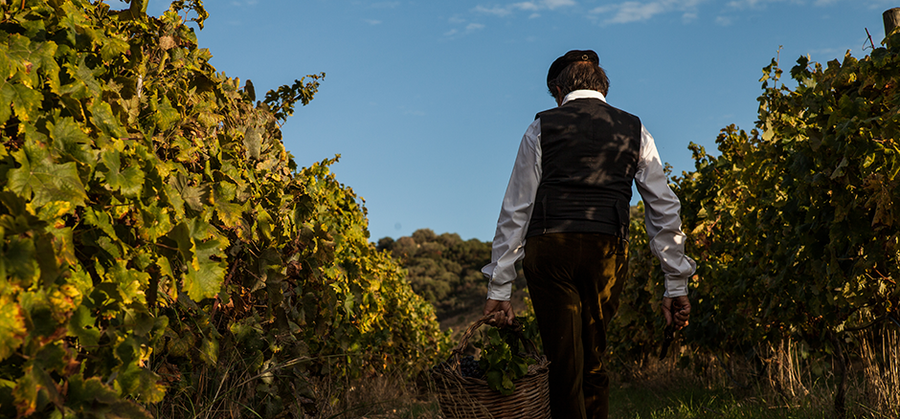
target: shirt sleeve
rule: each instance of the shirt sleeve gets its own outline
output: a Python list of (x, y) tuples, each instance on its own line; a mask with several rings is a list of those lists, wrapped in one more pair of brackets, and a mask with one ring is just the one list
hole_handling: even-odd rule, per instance
[(669, 187), (654, 140), (648, 131), (642, 125), (640, 158), (635, 179), (636, 186), (645, 204), (645, 223), (650, 242), (651, 252), (659, 259), (665, 276), (666, 288), (665, 297), (674, 297), (687, 295), (687, 282), (696, 270), (696, 262), (684, 254), (684, 247), (686, 236), (681, 229), (680, 208), (680, 201)]
[(487, 299), (506, 301), (510, 299), (512, 288), (512, 281), (516, 278), (515, 263), (524, 256), (525, 235), (532, 212), (537, 189), (541, 178), (540, 120), (536, 119), (527, 129), (520, 144), (515, 162), (503, 200), (492, 246), (491, 263), (483, 267), (481, 271), (489, 281)]

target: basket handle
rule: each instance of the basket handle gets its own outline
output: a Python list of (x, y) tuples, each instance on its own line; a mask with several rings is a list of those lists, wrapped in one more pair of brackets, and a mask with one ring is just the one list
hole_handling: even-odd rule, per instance
[[(461, 338), (460, 341), (451, 353), (449, 360), (455, 359), (458, 362), (463, 352), (468, 345), (468, 341), (481, 326), (488, 323), (492, 317), (489, 313), (471, 324)], [(536, 357), (539, 355), (535, 344), (529, 339), (524, 336), (523, 327), (518, 318), (514, 318), (512, 325), (506, 327), (511, 327), (515, 335), (524, 346), (526, 351), (530, 354)]]

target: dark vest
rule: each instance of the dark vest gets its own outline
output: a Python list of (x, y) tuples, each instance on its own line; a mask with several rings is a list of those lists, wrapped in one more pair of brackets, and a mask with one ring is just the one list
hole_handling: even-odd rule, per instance
[(550, 233), (564, 232), (603, 233), (627, 239), (632, 186), (640, 151), (641, 135), (641, 123), (638, 117), (613, 107), (600, 99), (574, 99), (561, 106), (538, 114), (541, 127), (542, 175), (526, 237)]

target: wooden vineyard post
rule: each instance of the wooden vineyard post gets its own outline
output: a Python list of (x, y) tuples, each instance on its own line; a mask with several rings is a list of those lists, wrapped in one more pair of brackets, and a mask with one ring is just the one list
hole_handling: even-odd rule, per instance
[(895, 8), (889, 9), (883, 12), (883, 19), (885, 32), (885, 36), (889, 37), (892, 32), (900, 25), (900, 6)]

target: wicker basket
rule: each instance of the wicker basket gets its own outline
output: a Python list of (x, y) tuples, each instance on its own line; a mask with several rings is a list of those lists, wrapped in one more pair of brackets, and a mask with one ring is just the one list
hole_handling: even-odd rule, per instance
[(519, 338), (523, 343), (536, 363), (529, 365), (527, 375), (515, 381), (515, 392), (507, 396), (489, 388), (485, 380), (462, 376), (460, 369), (460, 360), (470, 338), (480, 326), (487, 323), (487, 316), (473, 323), (466, 331), (447, 361), (432, 368), (431, 374), (442, 414), (447, 419), (483, 419), (487, 418), (500, 419), (550, 419), (548, 379), (548, 360), (543, 355), (539, 355), (533, 342), (524, 337), (520, 327), (516, 329)]

